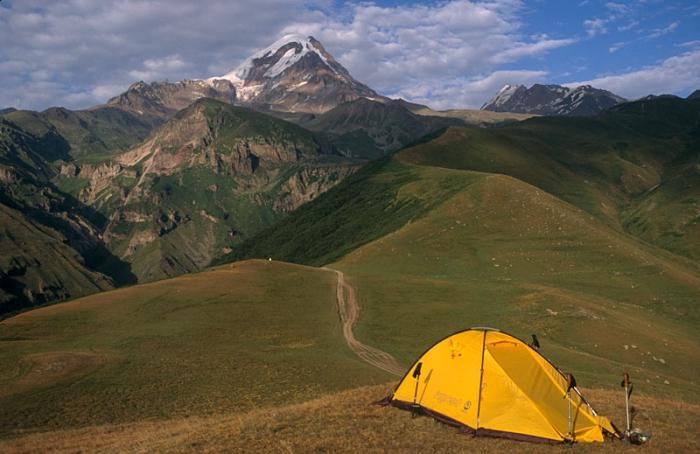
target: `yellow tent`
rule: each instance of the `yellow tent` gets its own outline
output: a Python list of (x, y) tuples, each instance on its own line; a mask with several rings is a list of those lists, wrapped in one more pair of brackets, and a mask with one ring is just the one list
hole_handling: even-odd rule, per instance
[(430, 415), (442, 421), (462, 428), (477, 435), (499, 436), (526, 440), (556, 442), (584, 442), (603, 441), (604, 433), (619, 437), (619, 433), (607, 418), (598, 415), (580, 394), (571, 376), (566, 376), (533, 348), (513, 336), (492, 328), (472, 328), (451, 335), (430, 347), (412, 366), (389, 398), (391, 405)]

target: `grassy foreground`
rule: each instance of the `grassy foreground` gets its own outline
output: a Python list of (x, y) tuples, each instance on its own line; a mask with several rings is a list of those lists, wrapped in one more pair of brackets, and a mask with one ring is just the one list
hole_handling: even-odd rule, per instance
[(333, 391), (384, 381), (389, 376), (359, 361), (346, 346), (340, 331), (335, 306), (336, 274), (300, 266), (263, 261), (252, 261), (223, 266), (200, 273), (95, 295), (25, 313), (0, 322), (0, 438), (15, 436), (22, 432), (190, 416), (229, 413), (308, 400)]
[[(91, 452), (370, 452), (475, 452), (562, 453), (570, 449), (562, 445), (543, 445), (501, 439), (475, 438), (425, 417), (411, 418), (410, 413), (393, 408), (377, 407), (369, 403), (391, 390), (390, 384), (359, 388), (330, 395), (299, 404), (206, 418), (189, 418), (157, 422), (93, 427), (42, 434), (34, 434), (0, 443), (0, 452), (70, 451), (78, 447)], [(633, 452), (657, 453), (680, 452), (696, 452), (700, 447), (696, 435), (700, 417), (700, 406), (649, 398), (634, 398), (633, 402), (639, 411), (638, 426), (653, 433), (651, 441), (641, 448), (616, 441), (607, 441), (602, 444), (579, 444), (572, 449), (577, 453), (600, 452), (604, 453)], [(624, 422), (624, 405), (621, 393), (601, 390), (584, 390), (587, 397), (600, 412)]]

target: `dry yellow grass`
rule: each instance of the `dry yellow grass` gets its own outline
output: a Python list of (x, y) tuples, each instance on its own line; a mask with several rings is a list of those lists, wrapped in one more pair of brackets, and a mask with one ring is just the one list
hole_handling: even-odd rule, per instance
[(491, 124), (509, 121), (521, 121), (529, 118), (539, 116), (534, 114), (530, 114), (506, 112), (496, 112), (483, 110), (467, 109), (457, 109), (441, 111), (437, 111), (428, 108), (416, 110), (415, 113), (419, 115), (458, 118), (463, 120), (471, 124)]
[[(31, 434), (0, 442), (0, 453), (40, 452), (186, 452), (397, 452), (563, 452), (566, 448), (560, 445), (544, 445), (501, 439), (475, 438), (426, 417), (412, 418), (409, 413), (390, 407), (378, 407), (370, 404), (388, 393), (392, 384), (359, 388), (318, 398), (304, 403), (208, 418), (191, 418), (168, 421), (90, 427), (81, 429)], [(700, 423), (700, 405), (633, 395), (633, 403), (639, 410), (638, 424), (644, 431), (653, 430), (653, 438), (642, 449), (646, 452), (698, 452), (697, 428)], [(622, 393), (608, 390), (588, 390), (584, 393), (601, 413), (609, 416), (621, 426), (624, 422)], [(575, 447), (576, 452), (634, 452), (641, 449), (612, 439), (602, 444), (580, 444)]]

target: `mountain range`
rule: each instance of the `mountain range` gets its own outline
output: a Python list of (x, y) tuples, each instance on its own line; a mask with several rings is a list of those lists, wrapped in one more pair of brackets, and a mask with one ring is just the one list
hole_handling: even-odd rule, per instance
[[(353, 78), (313, 37), (289, 35), (253, 55), (225, 76), (177, 82), (138, 82), (103, 105), (76, 111), (56, 107), (40, 112), (4, 108), (0, 117), (2, 132), (0, 167), (4, 234), (1, 246), (5, 252), (0, 268), (2, 311), (73, 297), (129, 283), (151, 281), (201, 269), (233, 253), (244, 243), (356, 172), (365, 164), (449, 128), (471, 126), (492, 128), (524, 120), (535, 115), (591, 115), (623, 99), (588, 86), (571, 89), (556, 86), (506, 87), (482, 110), (434, 111), (426, 106), (384, 97)], [(611, 215), (606, 220), (658, 242), (660, 224), (636, 223)], [(628, 201), (614, 203), (619, 212)], [(637, 171), (646, 176), (650, 169), (642, 167)], [(44, 257), (39, 250), (56, 251)], [(654, 201), (645, 209), (653, 211)]]
[(625, 99), (608, 91), (595, 88), (589, 85), (578, 86), (573, 88), (556, 85), (547, 85), (535, 84), (529, 88), (522, 85), (506, 85), (489, 101), (484, 104), (480, 109), (501, 112), (529, 113), (541, 115), (578, 116), (591, 116), (599, 113), (606, 109), (626, 101)]

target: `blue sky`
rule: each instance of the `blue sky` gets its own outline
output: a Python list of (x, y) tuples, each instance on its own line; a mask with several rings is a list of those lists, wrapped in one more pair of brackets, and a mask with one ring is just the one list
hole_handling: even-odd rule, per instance
[[(577, 42), (551, 52), (545, 59), (546, 66), (551, 73), (548, 79), (555, 83), (594, 79), (602, 75), (625, 73), (645, 66), (652, 65), (688, 50), (692, 41), (700, 40), (700, 3), (689, 1), (588, 1), (551, 1), (529, 2), (523, 15), (523, 32), (531, 34), (545, 33), (552, 36), (575, 38)], [(526, 64), (531, 67), (542, 67), (541, 62), (536, 59)], [(523, 66), (526, 62), (521, 62), (513, 66)]]
[(700, 3), (689, 1), (630, 0), (626, 1), (475, 0), (354, 2), (326, 0), (206, 0), (195, 2), (188, 0), (64, 0), (55, 3), (44, 0), (3, 0), (0, 4), (0, 106), (42, 109), (56, 104), (76, 109), (99, 104), (125, 90), (132, 81), (176, 80), (208, 77), (228, 72), (250, 54), (290, 32), (314, 35), (354, 76), (384, 94), (425, 103), (437, 108), (479, 107), (506, 83), (592, 84), (629, 98), (662, 93), (685, 95), (700, 86)]

